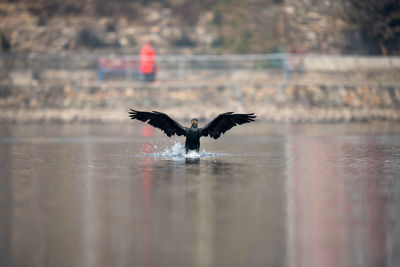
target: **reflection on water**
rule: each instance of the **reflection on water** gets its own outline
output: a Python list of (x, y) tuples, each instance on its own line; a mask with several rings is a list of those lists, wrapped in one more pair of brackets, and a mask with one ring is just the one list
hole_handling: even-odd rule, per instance
[(46, 126), (24, 125), (5, 125), (0, 132), (0, 266), (350, 266), (398, 266), (400, 262), (400, 182), (400, 128), (394, 124), (387, 128), (380, 125), (255, 125), (230, 133), (217, 141), (203, 140), (203, 157), (170, 156), (161, 153), (177, 147), (176, 142), (170, 144), (162, 135), (140, 138), (140, 128), (133, 126), (115, 125), (52, 125)]
[(355, 145), (351, 140), (343, 141), (333, 136), (311, 141), (307, 138), (295, 138), (289, 142), (290, 159), (288, 187), (288, 213), (291, 219), (289, 225), (291, 236), (291, 264), (298, 266), (389, 266), (391, 252), (387, 246), (391, 234), (387, 228), (388, 210), (393, 204), (387, 202), (386, 186), (388, 177), (384, 175), (384, 163), (391, 156), (384, 153), (384, 146), (374, 138), (368, 137), (357, 137)]

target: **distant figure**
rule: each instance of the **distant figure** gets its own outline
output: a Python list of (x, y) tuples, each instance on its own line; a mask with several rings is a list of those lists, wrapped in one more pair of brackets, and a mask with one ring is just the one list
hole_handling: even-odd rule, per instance
[(140, 57), (140, 64), (139, 69), (140, 73), (144, 75), (144, 81), (148, 82), (152, 82), (155, 80), (156, 70), (155, 60), (156, 54), (152, 46), (151, 42), (147, 42), (142, 48), (139, 55)]

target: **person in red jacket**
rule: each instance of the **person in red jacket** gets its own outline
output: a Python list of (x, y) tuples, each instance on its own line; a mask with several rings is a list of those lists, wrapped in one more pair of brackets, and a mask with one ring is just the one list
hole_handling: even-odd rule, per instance
[(140, 63), (139, 70), (144, 76), (144, 81), (148, 82), (152, 82), (155, 80), (156, 70), (155, 59), (156, 55), (155, 51), (152, 46), (151, 42), (147, 42), (142, 48), (139, 55), (140, 57)]

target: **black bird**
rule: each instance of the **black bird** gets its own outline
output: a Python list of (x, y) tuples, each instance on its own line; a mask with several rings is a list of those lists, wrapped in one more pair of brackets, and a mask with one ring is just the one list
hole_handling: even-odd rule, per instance
[(234, 126), (254, 121), (256, 117), (254, 113), (244, 114), (235, 114), (232, 112), (223, 113), (219, 115), (202, 128), (198, 128), (198, 121), (195, 117), (191, 121), (191, 127), (184, 127), (179, 123), (171, 118), (167, 114), (156, 111), (147, 112), (130, 109), (129, 113), (130, 118), (146, 122), (155, 127), (160, 129), (169, 137), (175, 134), (179, 136), (186, 136), (186, 140), (185, 144), (186, 152), (190, 150), (196, 150), (198, 153), (200, 146), (200, 137), (205, 136), (209, 136), (215, 139), (219, 138), (221, 134), (223, 134)]

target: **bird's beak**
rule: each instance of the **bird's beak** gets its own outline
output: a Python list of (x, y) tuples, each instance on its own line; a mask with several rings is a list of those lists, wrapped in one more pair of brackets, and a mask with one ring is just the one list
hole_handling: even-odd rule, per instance
[(191, 121), (192, 125), (197, 125), (199, 123), (197, 121), (193, 120)]

